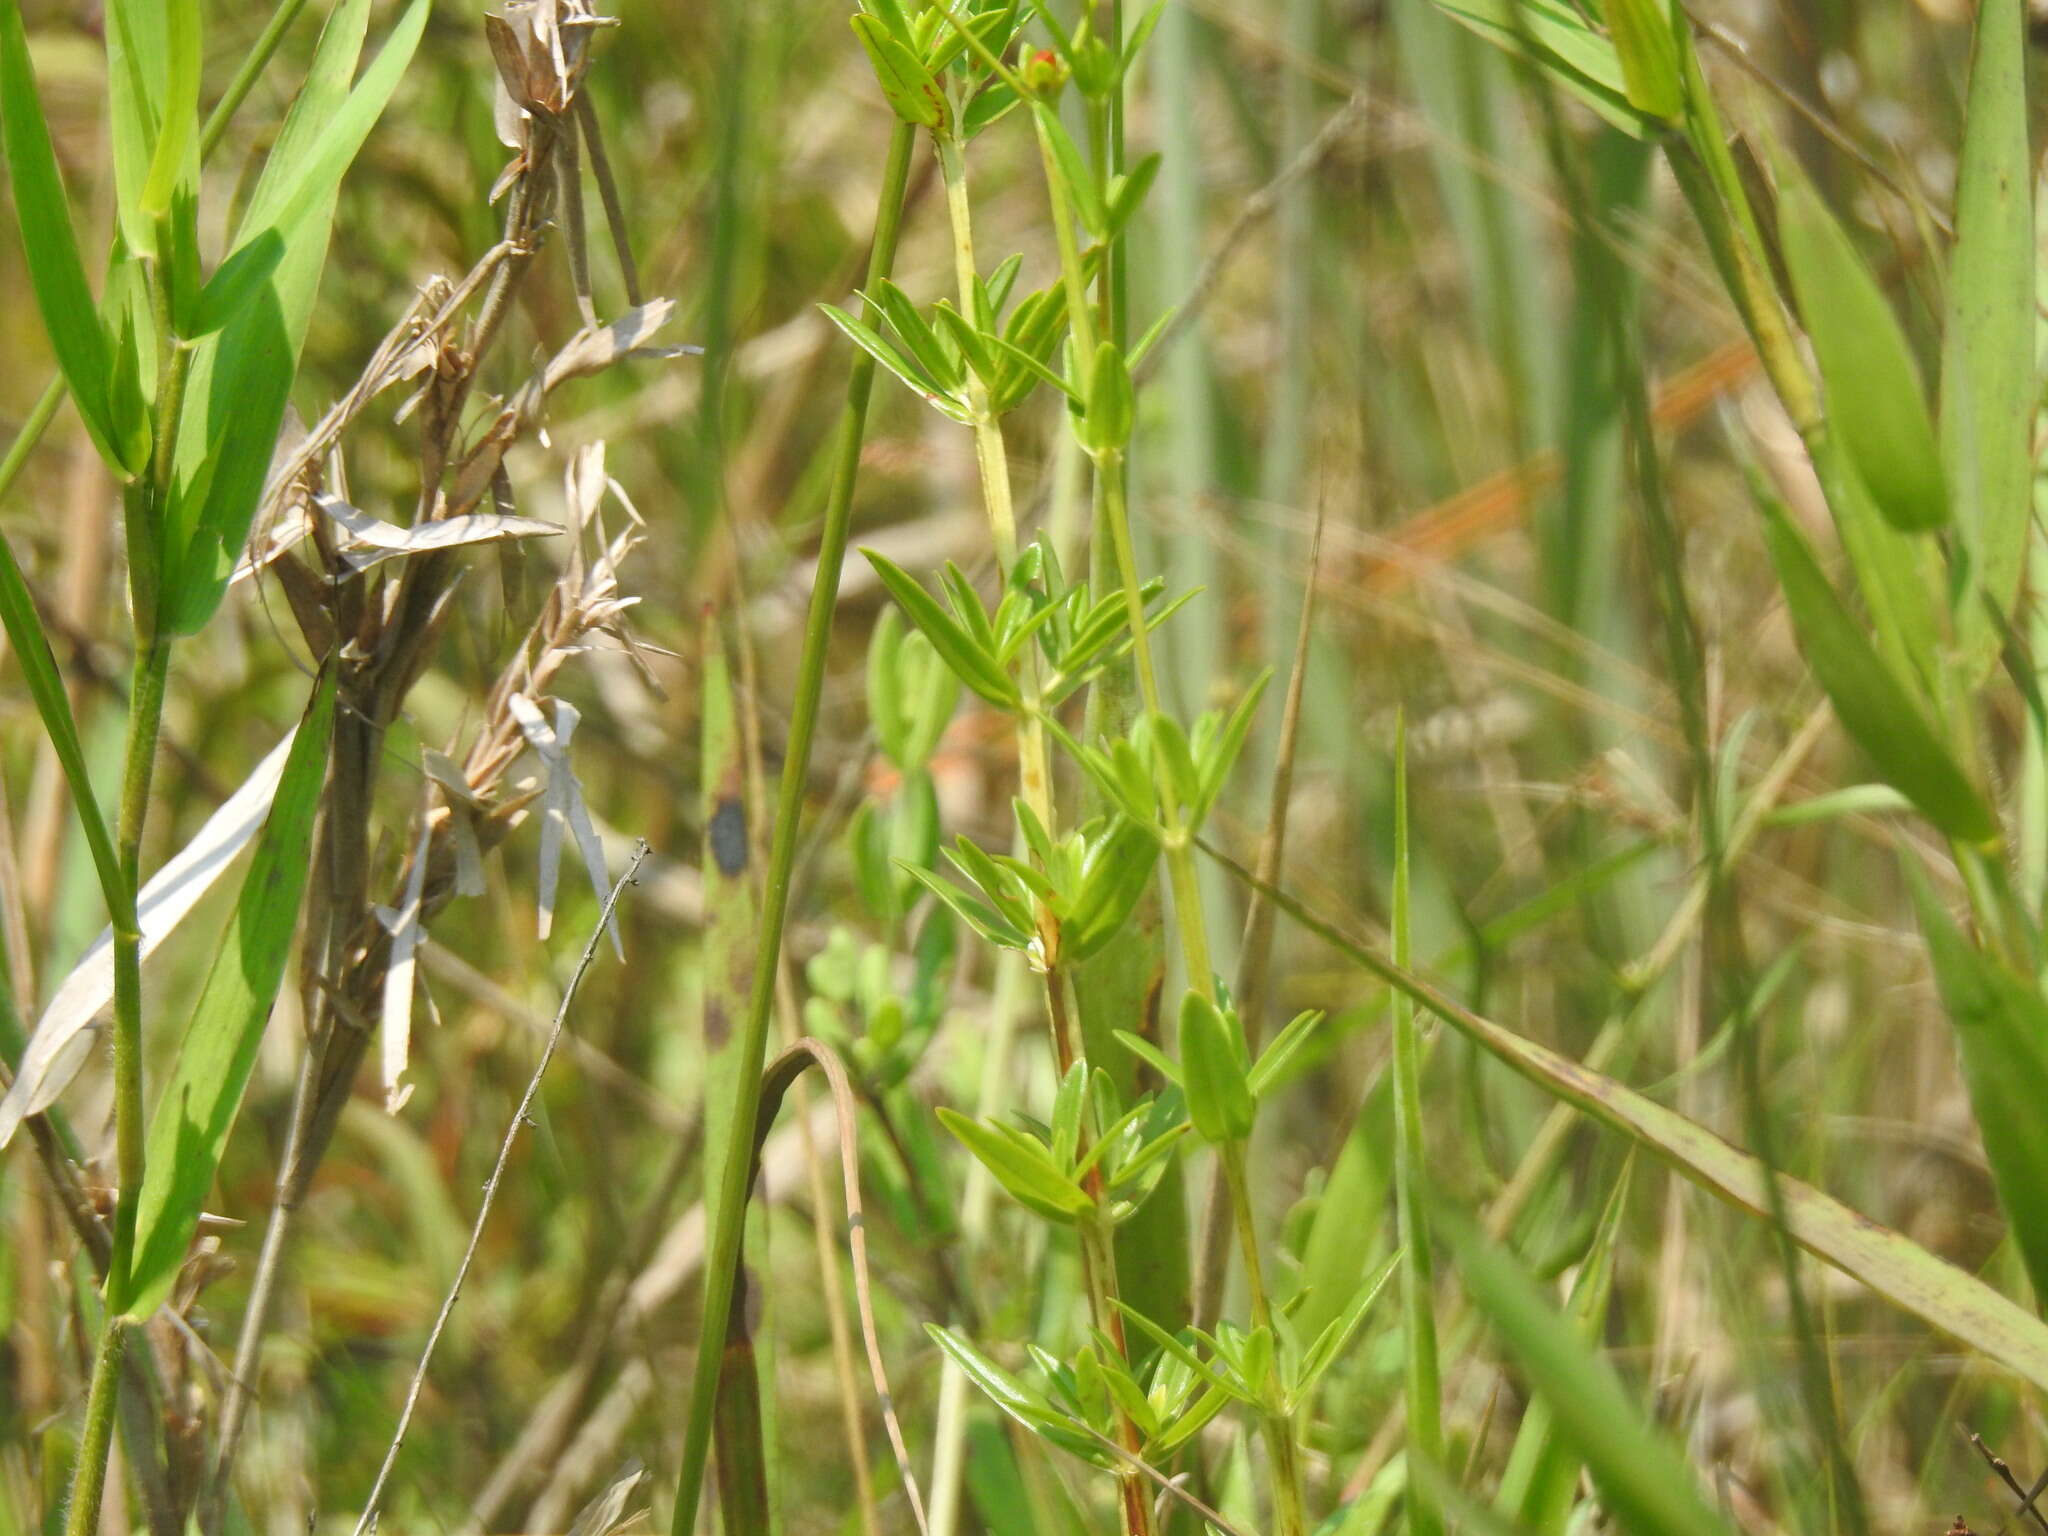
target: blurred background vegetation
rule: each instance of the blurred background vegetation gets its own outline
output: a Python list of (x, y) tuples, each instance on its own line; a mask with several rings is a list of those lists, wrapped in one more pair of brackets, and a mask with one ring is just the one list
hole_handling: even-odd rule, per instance
[[(1731, 432), (1767, 459), (1815, 538), (1833, 537), (1667, 171), (1647, 147), (1569, 118), (1598, 233), (1576, 232), (1543, 150), (1543, 109), (1501, 55), (1420, 0), (1173, 0), (1133, 88), (1132, 146), (1164, 157), (1130, 243), (1139, 313), (1181, 304), (1184, 328), (1143, 395), (1132, 486), (1146, 566), (1204, 592), (1167, 632), (1171, 689), (1186, 708), (1231, 701), (1269, 663), (1286, 668), (1317, 515), (1326, 517), (1286, 883), (1320, 910), (1379, 933), (1387, 918), (1394, 710), (1405, 709), (1413, 763), (1417, 947), (1475, 1006), (1576, 1058), (1618, 1019), (1609, 1070), (1747, 1142), (1727, 1019), (1698, 1016), (1690, 969), (1705, 963), (1681, 908), (1695, 843), (1682, 796), (1679, 709), (1654, 627), (1653, 572), (1625, 486), (1623, 381), (1602, 336), (1605, 304), (1638, 314), (1716, 737), (1745, 787), (1805, 729), (1790, 801), (1865, 777), (1853, 746), (1811, 721), (1823, 700), (1800, 665)], [(622, 574), (644, 670), (626, 655), (579, 657), (556, 690), (583, 711), (573, 761), (614, 871), (643, 836), (653, 856), (622, 908), (624, 963), (601, 962), (518, 1149), (386, 1500), (393, 1529), (555, 1530), (637, 1462), (656, 1474), (632, 1499), (664, 1512), (694, 1345), (701, 1044), (697, 752), (707, 606), (752, 648), (746, 685), (768, 772), (776, 768), (847, 348), (818, 304), (858, 282), (890, 120), (839, 5), (621, 1), (587, 89), (605, 130), (645, 288), (702, 358), (634, 362), (567, 386), (509, 466), (523, 512), (560, 516), (562, 471), (579, 446), (607, 444), (607, 468), (646, 521)], [(359, 1505), (462, 1245), (500, 1137), (596, 907), (589, 885), (565, 877), (554, 939), (536, 940), (531, 822), (430, 929), (410, 1082), (395, 1115), (366, 1076), (301, 1219), (239, 1475), (252, 1528), (281, 1536), (333, 1524)], [(1735, 875), (1750, 951), (1775, 988), (1761, 1041), (1763, 1104), (1787, 1169), (1965, 1267), (2018, 1291), (2010, 1253), (1899, 871), (1896, 845), (1925, 833), (1877, 814), (1765, 825)], [(1970, 37), (1964, 0), (1702, 0), (1703, 56), (1732, 117), (1773, 125), (1873, 253), (1922, 341), (1939, 313), (1932, 211), (1947, 207)], [(1629, 1184), (1607, 1328), (1614, 1356), (1710, 1475), (1743, 1528), (1778, 1530), (1811, 1450), (1796, 1404), (1786, 1300), (1765, 1229), (1645, 1163)], [(477, 9), (438, 4), (402, 88), (345, 183), (296, 401), (312, 421), (354, 378), (422, 284), (461, 273), (498, 237), (494, 76)], [(927, 1455), (939, 1353), (920, 1328), (964, 1289), (981, 1337), (1070, 1327), (1073, 1262), (1012, 1208), (978, 1249), (957, 1242), (963, 1157), (941, 1152), (929, 1109), (973, 1102), (996, 978), (963, 944), (942, 1028), (863, 1134), (877, 1305), (905, 1430)], [(1874, 1530), (1933, 1534), (1959, 1509), (1994, 1526), (1977, 1430), (2017, 1468), (2043, 1465), (2048, 1426), (2006, 1379), (1817, 1268), (1807, 1275)], [(1260, 1123), (1259, 1198), (1286, 1271), (1333, 1184), (1364, 1260), (1392, 1249), (1384, 990), (1313, 937), (1282, 921), (1271, 1006), (1334, 1016)], [(0, 1160), (0, 1530), (41, 1529), (57, 1505), (90, 1333), (75, 1299), (74, 1242), (32, 1160)], [(117, 771), (124, 660), (112, 486), (68, 413), (0, 511), (73, 680), (75, 709), (97, 766)], [(297, 714), (305, 649), (265, 584), (239, 587), (220, 621), (186, 644), (173, 684), (147, 866), (183, 843)], [(859, 897), (845, 844), (849, 818), (892, 786), (867, 725), (863, 661), (881, 593), (863, 561), (841, 604), (795, 915), (807, 1023), (857, 1040), (871, 1025), (842, 979), (866, 945), (889, 937)], [(800, 1143), (772, 1158), (766, 1269), (777, 1491), (790, 1533), (859, 1530)], [(29, 1019), (104, 921), (44, 735), (9, 673), (0, 688), (0, 886), (11, 984)], [(473, 557), (456, 613), (388, 748), (373, 836), (387, 872), (412, 834), (420, 780), (404, 769), (481, 709), (561, 557), (540, 542)], [(923, 570), (985, 557), (969, 441), (900, 389), (880, 390), (863, 457), (855, 537)], [(208, 1207), (217, 1244), (190, 1326), (223, 1356), (239, 1318), (290, 1112), (297, 1003), (286, 995)], [(1425, 1071), (1428, 1158), (1439, 1187), (1473, 1207), (1515, 1175), (1550, 1102), (1455, 1037), (1437, 1044)], [(84, 229), (111, 227), (96, 9), (32, 0), (35, 64)], [(1337, 1374), (1317, 1486), (1358, 1489), (1384, 1464), (1402, 1385), (1399, 1312), (1379, 1313)], [(1515, 1243), (1535, 1266), (1575, 1262), (1628, 1150), (1583, 1126), (1526, 1207)], [(983, 250), (1023, 252), (1027, 283), (1057, 267), (1028, 133), (992, 131), (973, 171)], [(971, 697), (934, 762), (945, 829), (1000, 842), (1015, 771), (1008, 740)], [(1074, 552), (1081, 459), (1049, 398), (1010, 423), (1024, 516)], [(1497, 1456), (1517, 1391), (1445, 1300), (1447, 1423), (1459, 1456)], [(580, 323), (559, 244), (525, 288), (486, 384), (507, 392)], [(403, 509), (413, 494), (412, 439), (392, 392), (349, 439), (348, 486), (357, 505)], [(11, 435), (54, 367), (33, 307), (0, 303), (0, 421)], [(950, 249), (935, 176), (915, 173), (897, 281), (925, 299), (949, 289)], [(310, 14), (258, 85), (217, 162), (255, 167), (311, 49)], [(1026, 1530), (995, 1418), (976, 1418), (967, 1521)], [(1272, 704), (1211, 835), (1248, 862), (1265, 818)], [(211, 7), (207, 78), (230, 72), (265, 18)], [(151, 1007), (174, 1016), (203, 974), (192, 948), (151, 964)], [(884, 1529), (908, 1529), (864, 1396)], [(1038, 1032), (1018, 1050), (1019, 1098), (1042, 1097), (1050, 1071)], [(72, 1095), (89, 1144), (106, 1124), (96, 1075)], [(1243, 896), (1210, 885), (1214, 931), (1234, 935)], [(0, 240), (0, 293), (26, 292), (19, 247)], [(597, 263), (600, 314), (624, 304), (608, 261)]]

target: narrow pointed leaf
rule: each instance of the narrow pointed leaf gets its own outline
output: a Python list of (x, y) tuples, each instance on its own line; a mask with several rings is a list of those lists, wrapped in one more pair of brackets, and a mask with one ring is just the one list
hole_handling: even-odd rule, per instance
[(1785, 259), (1820, 369), (1829, 419), (1861, 480), (1890, 523), (1904, 531), (1939, 528), (1950, 515), (1940, 453), (1922, 382), (1904, 331), (1876, 279), (1844, 231), (1810, 186), (1789, 171), (1779, 197), (1779, 231)]
[(851, 24), (872, 65), (879, 84), (889, 105), (903, 121), (936, 130), (946, 119), (945, 99), (932, 75), (882, 19), (860, 12), (851, 18)]
[(2048, 1005), (2037, 987), (1967, 940), (1956, 927), (1909, 856), (1906, 865), (1939, 990), (1954, 1028), (1962, 1069), (1985, 1152), (2014, 1243), (2023, 1258), (2037, 1298), (2048, 1298), (2048, 1118), (2041, 1110), (2048, 1102)]
[[(1769, 1219), (1770, 1200), (1761, 1163), (1703, 1126), (1614, 1080), (1476, 1013), (1366, 944), (1355, 941), (1278, 887), (1261, 886), (1290, 914), (1396, 991), (1412, 999), (1534, 1084), (1648, 1149), (1711, 1194), (1761, 1219)], [(2048, 1325), (1981, 1280), (1782, 1170), (1775, 1180), (1791, 1237), (1808, 1251), (1896, 1306), (1985, 1354), (1992, 1363), (2048, 1392)]]
[(119, 441), (109, 411), (110, 352), (79, 255), (68, 204), (33, 73), (19, 5), (9, 0), (0, 6), (0, 145), (4, 148), (33, 294), (66, 384), (97, 449), (110, 464), (133, 473), (141, 468), (148, 444)]
[(1766, 542), (1791, 614), (1802, 650), (1844, 725), (1889, 783), (1905, 795), (1943, 832), (1972, 843), (1996, 838), (1998, 822), (1926, 718), (1919, 705), (1874, 649), (1860, 624), (1851, 615), (1783, 510), (1767, 500), (1764, 505)]
[(248, 1081), (262, 1034), (283, 977), (311, 858), (312, 830), (324, 781), (333, 716), (334, 672), (323, 673), (294, 741), (227, 932), (223, 938), (151, 1123), (133, 1261), (109, 1301), (133, 1317), (146, 1317), (165, 1299), (177, 1277)]

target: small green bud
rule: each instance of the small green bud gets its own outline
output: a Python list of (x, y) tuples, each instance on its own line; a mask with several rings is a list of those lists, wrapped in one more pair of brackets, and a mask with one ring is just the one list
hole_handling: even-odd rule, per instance
[(1052, 50), (1042, 49), (1034, 52), (1026, 59), (1022, 72), (1022, 79), (1028, 91), (1035, 97), (1049, 101), (1055, 101), (1066, 85), (1070, 72), (1066, 63)]

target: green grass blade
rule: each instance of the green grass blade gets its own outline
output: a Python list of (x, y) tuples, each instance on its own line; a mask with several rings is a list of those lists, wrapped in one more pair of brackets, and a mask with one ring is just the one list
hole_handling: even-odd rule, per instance
[(1978, 14), (1955, 208), (1957, 236), (1949, 277), (1941, 365), (1940, 437), (1960, 539), (1973, 567), (1958, 599), (1957, 626), (1963, 650), (1979, 676), (1996, 660), (1999, 634), (1978, 593), (2001, 614), (2011, 614), (2024, 561), (2031, 499), (2031, 428), (2036, 406), (2034, 291), (2034, 213), (2027, 115), (2025, 38), (2022, 0), (1982, 0)]
[(1902, 682), (1880, 656), (1820, 568), (1811, 551), (1782, 508), (1763, 498), (1766, 542), (1806, 660), (1833, 702), (1838, 718), (1885, 778), (1946, 834), (1975, 844), (1997, 838), (1999, 823)]
[(164, 111), (142, 194), (143, 216), (154, 220), (170, 211), (176, 191), (196, 180), (200, 82), (203, 51), (203, 29), (198, 0), (171, 0), (161, 7), (166, 38)]
[(715, 618), (707, 612), (703, 625), (705, 646), (700, 729), (702, 844), (701, 874), (706, 920), (702, 943), (704, 980), (700, 1034), (703, 1053), (705, 1135), (704, 1186), (711, 1200), (706, 1212), (714, 1222), (739, 1059), (735, 1024), (742, 1018), (753, 965), (751, 843), (745, 797), (744, 762), (726, 650)]
[(155, 251), (156, 228), (146, 212), (146, 192), (167, 99), (170, 44), (166, 7), (146, 0), (111, 0), (105, 12), (110, 136), (115, 177), (116, 213), (123, 240), (131, 251), (141, 256)]
[[(1554, 1411), (1548, 1398), (1538, 1397), (1525, 1411), (1494, 1502), (1496, 1508), (1541, 1536), (1562, 1536), (1576, 1502), (1584, 1461), (1573, 1446), (1558, 1432)], [(1604, 1333), (1630, 1178), (1626, 1169), (1608, 1203), (1592, 1247), (1574, 1279), (1567, 1314), (1588, 1350), (1596, 1348)]]
[(1437, 1227), (1456, 1257), (1468, 1294), (1524, 1368), (1533, 1386), (1552, 1407), (1560, 1430), (1585, 1458), (1605, 1505), (1621, 1530), (1668, 1536), (1728, 1536), (1728, 1529), (1703, 1500), (1695, 1472), (1671, 1444), (1648, 1426), (1648, 1413), (1631, 1399), (1610, 1364), (1583, 1341), (1574, 1325), (1559, 1315), (1534, 1282), (1507, 1253), (1491, 1244), (1468, 1222), (1439, 1211)]
[(0, 540), (0, 616), (49, 741), (63, 771), (76, 808), (111, 917), (135, 921), (109, 827), (103, 815), (93, 787), (69, 699), (39, 615), (10, 548)]
[[(378, 57), (351, 91), (368, 19), (367, 0), (343, 0), (323, 30), (311, 68), (260, 176), (231, 253), (199, 299), (205, 327), (219, 319), (225, 328), (195, 351), (179, 437), (168, 549), (179, 565), (166, 582), (165, 623), (178, 634), (201, 627), (217, 606), (242, 545), (266, 475), (324, 268), (338, 180), (400, 78), (417, 44), (426, 13), (419, 0), (400, 22)], [(267, 265), (268, 281), (249, 281)]]
[[(1424, 1177), (1423, 1113), (1420, 1086), (1421, 1045), (1414, 1000), (1398, 993), (1393, 1000), (1394, 1179), (1406, 1343), (1405, 1380), (1408, 1442), (1423, 1456), (1440, 1463), (1444, 1453), (1442, 1397), (1434, 1313), (1434, 1290)], [(1395, 963), (1405, 968), (1412, 964), (1411, 860), (1404, 714), (1396, 721), (1394, 797), (1395, 842), (1391, 902), (1391, 936)], [(1442, 1513), (1426, 1489), (1412, 1484), (1407, 1494), (1409, 1536), (1436, 1536), (1443, 1528)]]
[(2048, 1102), (2048, 1004), (2037, 987), (1973, 944), (1956, 928), (1911, 857), (1906, 866), (1939, 990), (1955, 1030), (1962, 1071), (1998, 1195), (2039, 1302), (2048, 1300), (2048, 1120), (2041, 1111)]
[(147, 456), (147, 442), (124, 442), (116, 432), (109, 408), (110, 352), (78, 252), (70, 211), (35, 80), (19, 5), (9, 0), (0, 6), (0, 145), (4, 145), (34, 298), (67, 385), (97, 449), (111, 465), (134, 473)]
[(1950, 516), (1941, 455), (1919, 372), (1903, 329), (1873, 274), (1817, 193), (1787, 164), (1778, 203), (1780, 241), (1802, 318), (1818, 360), (1831, 428), (1838, 434), (1859, 477), (1889, 521), (1903, 531), (1940, 528)]
[(110, 1278), (110, 1303), (135, 1318), (147, 1317), (167, 1297), (178, 1274), (228, 1138), (285, 970), (312, 854), (312, 832), (325, 776), (334, 710), (335, 675), (330, 667), (322, 676), (296, 735), (229, 926), (202, 989), (171, 1075), (151, 1122), (133, 1257), (127, 1275)]

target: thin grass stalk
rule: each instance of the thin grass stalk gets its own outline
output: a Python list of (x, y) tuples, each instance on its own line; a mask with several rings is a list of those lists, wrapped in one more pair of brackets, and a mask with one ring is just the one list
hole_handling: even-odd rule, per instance
[[(1421, 1044), (1414, 1000), (1397, 991), (1392, 998), (1393, 1086), (1395, 1129), (1395, 1185), (1397, 1233), (1403, 1252), (1400, 1268), (1406, 1339), (1405, 1399), (1409, 1444), (1428, 1462), (1441, 1464), (1444, 1454), (1441, 1389), (1434, 1310), (1434, 1289), (1424, 1176), (1423, 1113), (1420, 1086)], [(1394, 799), (1395, 844), (1391, 921), (1393, 965), (1407, 971), (1413, 964), (1410, 913), (1410, 859), (1405, 715), (1396, 724)], [(1441, 1536), (1443, 1514), (1428, 1493), (1411, 1486), (1407, 1495), (1407, 1528), (1411, 1536)]]
[[(813, 738), (816, 726), (875, 363), (864, 351), (851, 362), (790, 722), (762, 908), (758, 948), (719, 1193), (720, 1203), (705, 1273), (702, 1317), (672, 1523), (673, 1536), (690, 1536), (701, 1499), (720, 1361), (716, 1340), (723, 1340), (732, 1302), (741, 1241), (750, 1155), (759, 1111), (766, 1050)], [(915, 127), (900, 122), (893, 130), (882, 179), (866, 286), (878, 289), (893, 265), (915, 136)]]

